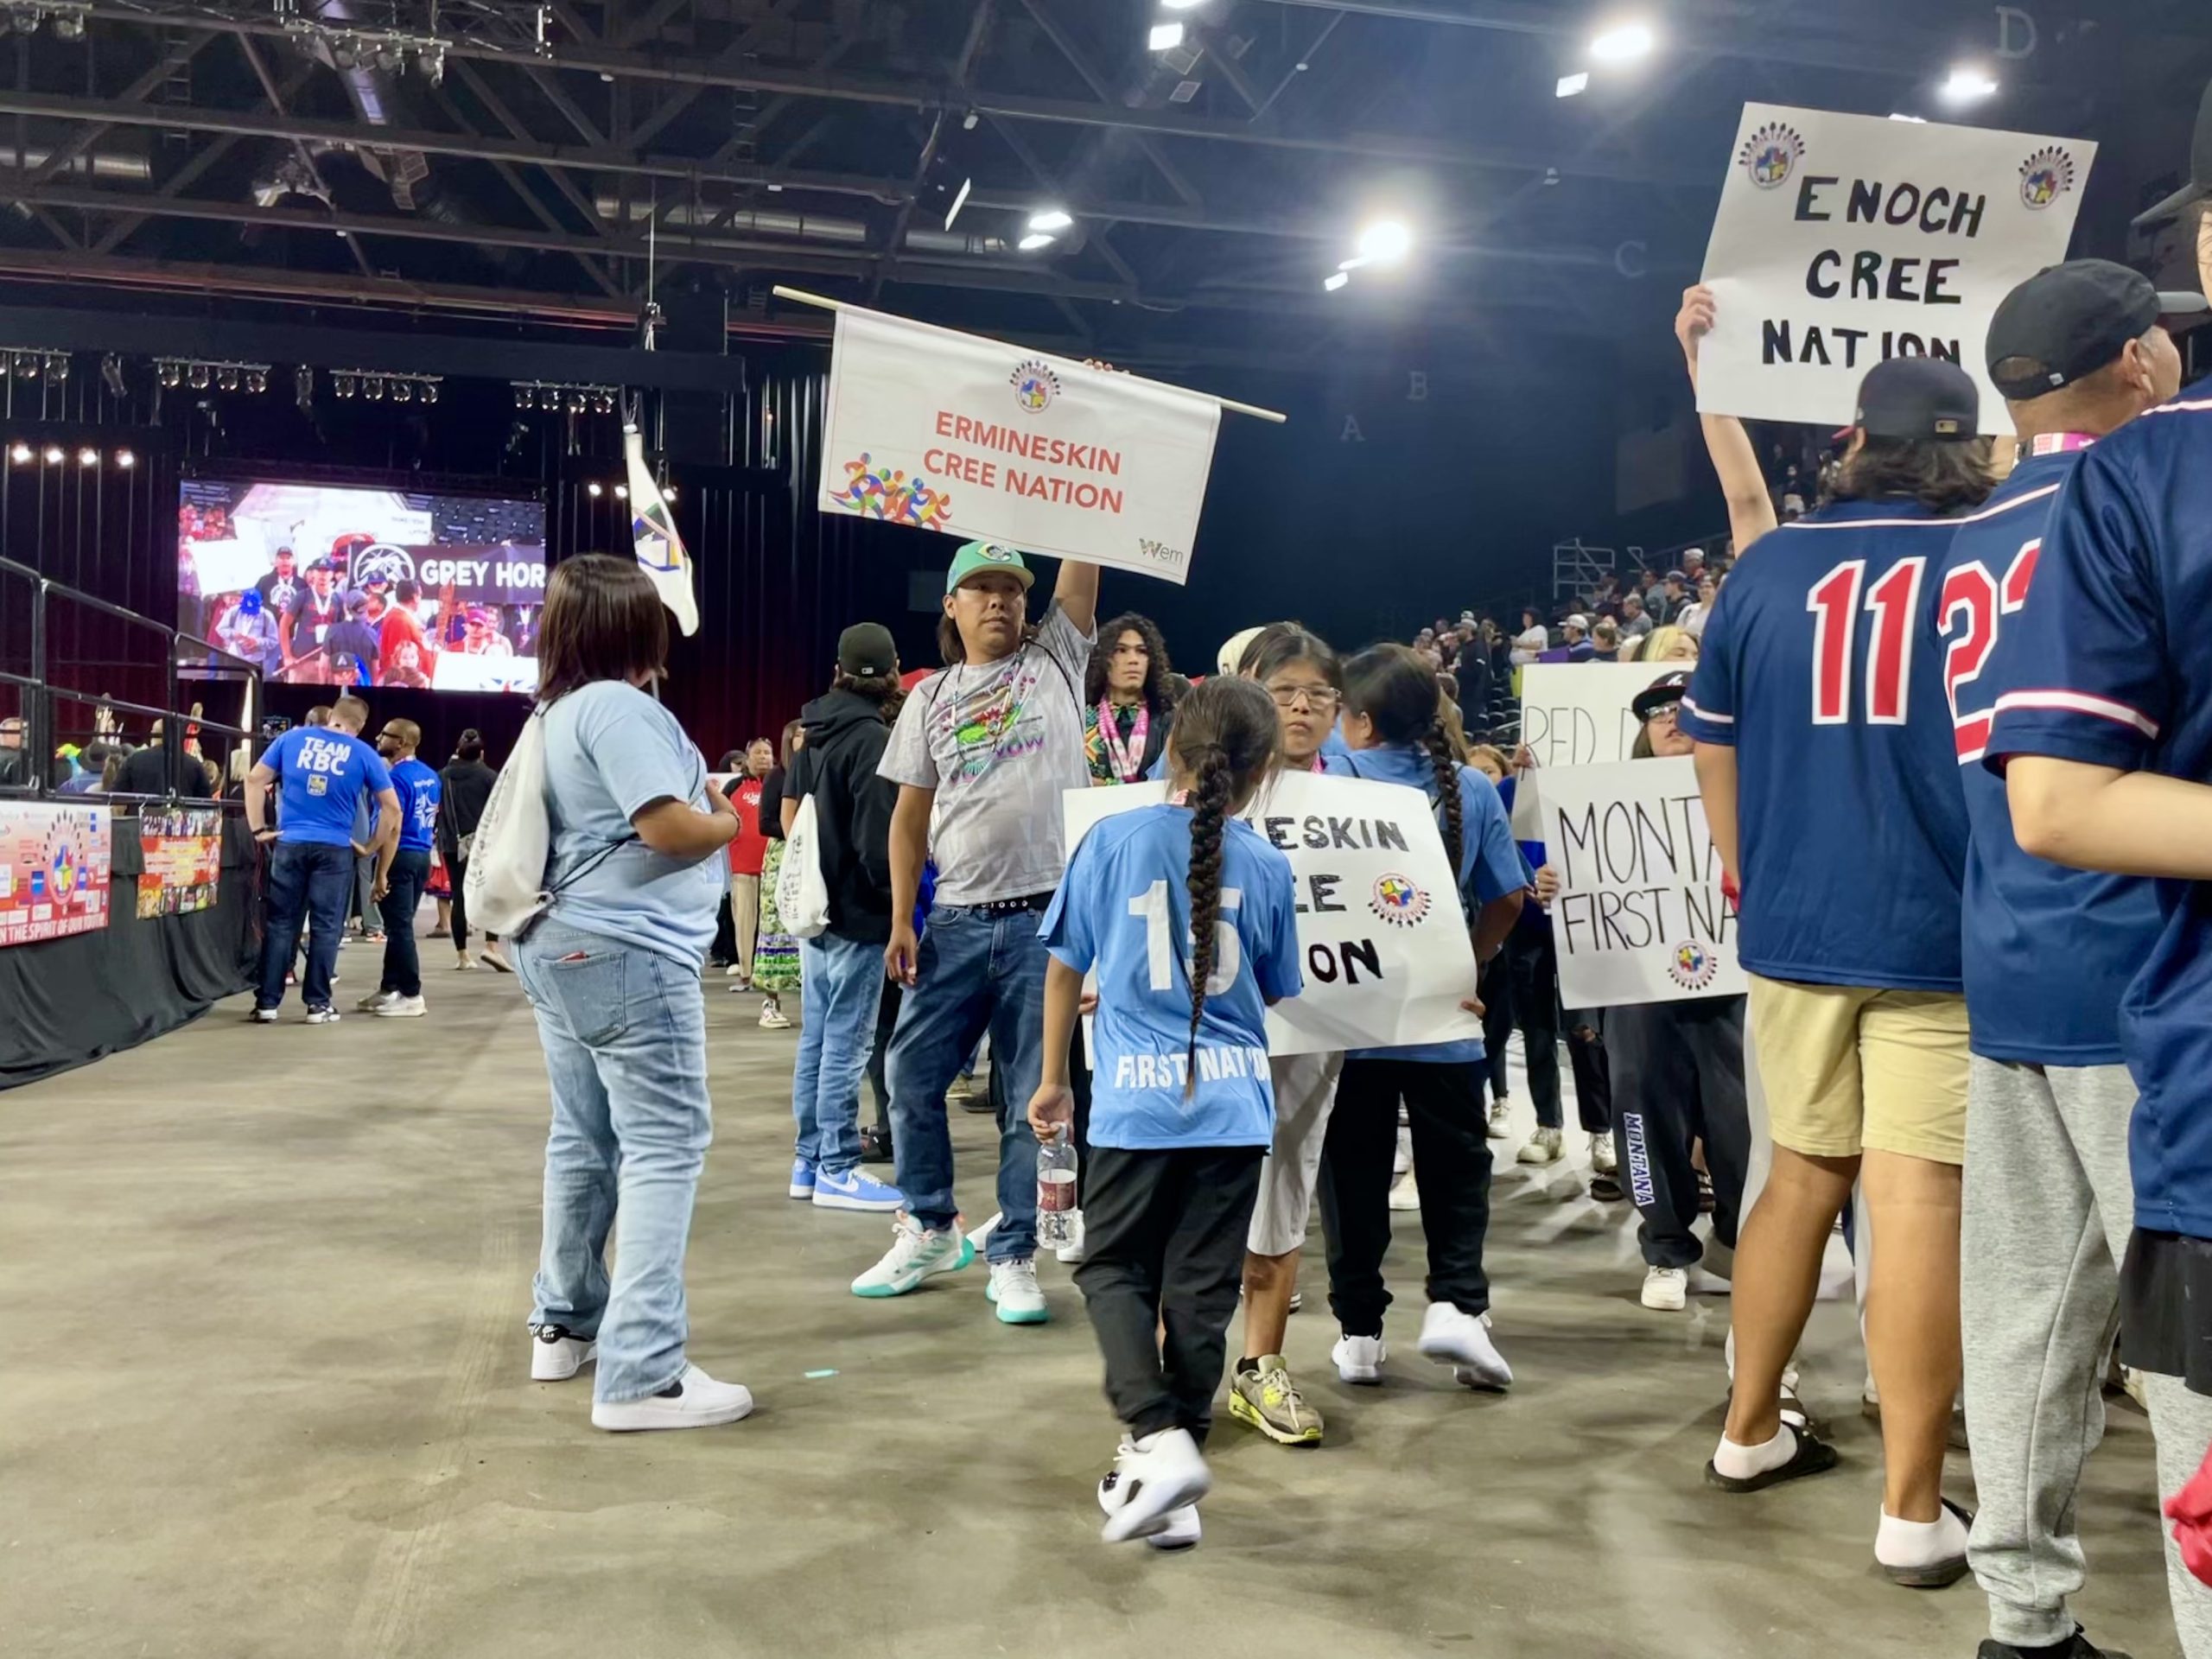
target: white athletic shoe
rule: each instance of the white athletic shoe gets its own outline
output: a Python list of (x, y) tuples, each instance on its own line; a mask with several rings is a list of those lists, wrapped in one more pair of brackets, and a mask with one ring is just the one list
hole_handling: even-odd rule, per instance
[(1115, 1543), (1155, 1536), (1170, 1529), (1175, 1513), (1193, 1505), (1211, 1490), (1211, 1475), (1194, 1440), (1185, 1428), (1162, 1430), (1141, 1440), (1124, 1440), (1118, 1452), (1116, 1469), (1100, 1482), (1098, 1500), (1108, 1518), (1101, 1535), (1104, 1541)]
[(372, 1011), (378, 1017), (423, 1017), (427, 1012), (427, 1002), (422, 995), (409, 996), (394, 993)]
[(851, 1282), (853, 1294), (869, 1299), (896, 1297), (914, 1290), (929, 1277), (964, 1268), (975, 1259), (975, 1248), (954, 1230), (939, 1232), (926, 1230), (911, 1216), (901, 1215), (894, 1224), (894, 1244), (879, 1262)]
[(574, 1376), (583, 1366), (595, 1359), (596, 1344), (594, 1340), (575, 1337), (563, 1325), (551, 1324), (533, 1327), (531, 1371), (531, 1380), (540, 1382), (564, 1381)]
[(272, 1024), (278, 1021), (280, 1011), (277, 1007), (257, 1007), (251, 1010), (250, 1017), (252, 1023)]
[(1049, 1319), (1049, 1311), (1036, 1277), (1033, 1259), (992, 1263), (986, 1291), (987, 1300), (996, 1306), (996, 1317), (1001, 1322), (1014, 1325), (1043, 1324)]
[(456, 971), (474, 971), (478, 965), (476, 960), (465, 954), (458, 955), (454, 966)]
[(1588, 1137), (1592, 1170), (1600, 1174), (1611, 1175), (1618, 1173), (1618, 1162), (1615, 1145), (1611, 1134), (1592, 1134)]
[(1082, 1211), (1078, 1209), (1070, 1214), (1068, 1222), (1069, 1232), (1068, 1242), (1057, 1247), (1054, 1252), (1057, 1260), (1062, 1264), (1072, 1266), (1080, 1265), (1085, 1258), (1085, 1239)]
[(760, 1028), (769, 1030), (783, 1030), (791, 1028), (792, 1023), (776, 1004), (764, 1004), (759, 1020)]
[(1342, 1335), (1331, 1351), (1341, 1381), (1348, 1384), (1371, 1385), (1382, 1382), (1382, 1366), (1388, 1357), (1387, 1346), (1381, 1337)]
[(1650, 1267), (1648, 1271), (1642, 1289), (1640, 1300), (1643, 1307), (1658, 1311), (1681, 1311), (1687, 1306), (1688, 1274), (1685, 1269)]
[(740, 1385), (718, 1382), (695, 1364), (688, 1364), (683, 1375), (670, 1390), (633, 1402), (594, 1403), (591, 1415), (594, 1427), (614, 1433), (696, 1428), (738, 1421), (751, 1413), (754, 1402), (748, 1389)]
[(339, 1022), (340, 1016), (339, 1011), (332, 1007), (327, 1005), (318, 1007), (312, 1007), (308, 1010), (305, 1023), (311, 1025), (323, 1025)]
[(356, 1007), (358, 1012), (372, 1014), (378, 1011), (384, 1004), (396, 996), (397, 993), (380, 990), (358, 1000)]
[(1489, 1139), (1500, 1140), (1510, 1138), (1510, 1105), (1509, 1100), (1493, 1100), (1489, 1109), (1487, 1134)]
[(1424, 1357), (1455, 1366), (1455, 1379), (1465, 1387), (1499, 1392), (1510, 1388), (1514, 1377), (1510, 1367), (1489, 1336), (1490, 1316), (1469, 1314), (1451, 1303), (1431, 1303), (1427, 1308), (1418, 1346)]
[(1545, 1166), (1559, 1161), (1563, 1155), (1562, 1132), (1560, 1128), (1539, 1127), (1518, 1153), (1516, 1161), (1522, 1165)]
[(1169, 1512), (1161, 1530), (1145, 1538), (1146, 1544), (1153, 1549), (1167, 1552), (1185, 1550), (1195, 1547), (1201, 1540), (1201, 1524), (1197, 1504), (1190, 1504)]
[(1416, 1172), (1409, 1166), (1390, 1189), (1388, 1198), (1388, 1206), (1390, 1211), (1402, 1212), (1416, 1211), (1420, 1207), (1420, 1198), (1416, 1181)]

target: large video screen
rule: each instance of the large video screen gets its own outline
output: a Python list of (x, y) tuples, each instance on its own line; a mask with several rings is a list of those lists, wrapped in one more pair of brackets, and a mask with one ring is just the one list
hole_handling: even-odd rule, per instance
[(546, 579), (543, 505), (531, 500), (335, 486), (270, 480), (187, 479), (181, 486), (178, 554), (181, 628), (262, 668), (266, 677), (290, 683), (528, 693), (537, 689), (536, 637)]

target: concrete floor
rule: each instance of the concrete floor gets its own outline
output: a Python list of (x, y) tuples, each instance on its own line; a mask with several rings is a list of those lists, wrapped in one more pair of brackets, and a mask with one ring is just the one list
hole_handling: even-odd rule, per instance
[[(512, 978), (455, 975), (432, 944), (429, 1018), (316, 1028), (244, 1025), (244, 999), (151, 1046), (0, 1099), (0, 1654), (202, 1659), (498, 1659), (516, 1656), (1140, 1655), (1689, 1656), (1972, 1654), (1984, 1625), (1972, 1581), (1936, 1594), (1892, 1589), (1871, 1570), (1878, 1442), (1855, 1410), (1861, 1365), (1848, 1304), (1823, 1304), (1808, 1340), (1807, 1395), (1832, 1421), (1847, 1463), (1835, 1475), (1752, 1499), (1721, 1497), (1699, 1478), (1719, 1422), (1726, 1302), (1700, 1297), (1688, 1316), (1644, 1312), (1623, 1207), (1592, 1205), (1572, 1171), (1501, 1170), (1491, 1253), (1498, 1337), (1520, 1379), (1510, 1397), (1475, 1397), (1416, 1356), (1418, 1219), (1403, 1218), (1389, 1386), (1353, 1391), (1333, 1380), (1318, 1233), (1289, 1357), (1330, 1422), (1325, 1447), (1291, 1452), (1223, 1420), (1204, 1547), (1181, 1558), (1100, 1545), (1091, 1486), (1114, 1446), (1092, 1342), (1065, 1269), (1046, 1264), (1051, 1326), (1009, 1329), (989, 1318), (978, 1269), (893, 1304), (856, 1301), (845, 1285), (889, 1241), (882, 1219), (818, 1213), (785, 1198), (790, 1034), (758, 1031), (752, 998), (709, 996), (718, 1124), (692, 1241), (694, 1355), (760, 1397), (753, 1419), (718, 1431), (613, 1438), (588, 1427), (588, 1383), (529, 1383), (525, 1332), (546, 1105), (533, 1023)], [(2097, 1637), (2151, 1659), (2172, 1654), (2142, 1419), (2123, 1408), (2081, 1501), (2094, 1576), (2080, 1610)], [(969, 1203), (987, 1203), (982, 1119), (954, 1115)], [(341, 957), (343, 1007), (367, 988), (369, 959), (359, 946)]]

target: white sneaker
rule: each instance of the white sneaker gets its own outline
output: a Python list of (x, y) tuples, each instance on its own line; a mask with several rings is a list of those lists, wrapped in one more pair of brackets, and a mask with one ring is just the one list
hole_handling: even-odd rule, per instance
[(1401, 1127), (1398, 1130), (1394, 1156), (1393, 1173), (1397, 1175), (1405, 1174), (1412, 1166), (1413, 1154), (1409, 1128)]
[(1516, 1161), (1522, 1165), (1545, 1166), (1560, 1160), (1563, 1154), (1561, 1129), (1555, 1128), (1539, 1128), (1518, 1153)]
[(257, 1007), (252, 1010), (250, 1016), (252, 1023), (270, 1024), (278, 1022), (280, 1010), (276, 1007)]
[(1169, 1512), (1161, 1530), (1145, 1538), (1146, 1544), (1153, 1549), (1168, 1552), (1185, 1550), (1195, 1547), (1201, 1540), (1201, 1524), (1197, 1504), (1189, 1504)]
[(474, 959), (464, 954), (458, 957), (455, 965), (456, 971), (474, 971), (478, 964)]
[(1026, 1259), (991, 1264), (986, 1299), (996, 1306), (996, 1316), (1001, 1322), (1015, 1325), (1042, 1324), (1049, 1319), (1049, 1312), (1036, 1277), (1033, 1260)]
[(1489, 1109), (1487, 1134), (1489, 1139), (1500, 1140), (1510, 1138), (1510, 1104), (1507, 1100), (1494, 1100)]
[(1054, 1253), (1057, 1260), (1064, 1265), (1080, 1265), (1084, 1260), (1085, 1239), (1082, 1211), (1078, 1209), (1071, 1213), (1068, 1219), (1069, 1234), (1067, 1242), (1056, 1247)]
[(305, 1022), (310, 1025), (322, 1025), (339, 1022), (340, 1017), (340, 1013), (334, 1007), (326, 1005), (321, 1007), (308, 1008)]
[(764, 1004), (758, 1023), (762, 1029), (779, 1030), (789, 1029), (793, 1022), (775, 1004)]
[(380, 990), (359, 1000), (356, 1005), (358, 1012), (374, 1014), (386, 1002), (395, 998), (397, 993)]
[(1382, 1381), (1382, 1368), (1388, 1357), (1387, 1347), (1382, 1337), (1342, 1335), (1331, 1351), (1341, 1381), (1350, 1384), (1373, 1385)]
[(486, 948), (478, 953), (477, 961), (503, 974), (511, 974), (514, 972), (512, 965), (495, 944)]
[(1389, 1191), (1387, 1203), (1389, 1210), (1401, 1212), (1419, 1211), (1420, 1205), (1415, 1171), (1409, 1166)]
[(1618, 1173), (1618, 1162), (1614, 1141), (1610, 1134), (1593, 1134), (1589, 1136), (1590, 1153), (1593, 1172), (1611, 1176)]
[(1503, 1391), (1514, 1379), (1510, 1367), (1489, 1336), (1490, 1316), (1469, 1314), (1451, 1303), (1431, 1303), (1427, 1308), (1418, 1346), (1424, 1357), (1455, 1366), (1455, 1378), (1464, 1386), (1491, 1391)]
[(671, 1390), (629, 1402), (595, 1402), (591, 1414), (594, 1426), (613, 1433), (704, 1427), (737, 1421), (752, 1413), (754, 1402), (748, 1389), (740, 1385), (718, 1382), (695, 1364), (689, 1364)]
[(409, 996), (395, 993), (378, 1006), (373, 1011), (378, 1017), (423, 1017), (427, 1012), (427, 1002), (422, 995)]
[(1688, 1274), (1685, 1269), (1650, 1267), (1648, 1271), (1642, 1289), (1640, 1300), (1645, 1308), (1660, 1311), (1682, 1311), (1687, 1305)]
[(901, 1215), (894, 1224), (894, 1245), (877, 1263), (851, 1282), (852, 1294), (878, 1300), (906, 1294), (935, 1274), (962, 1270), (974, 1260), (975, 1248), (955, 1230), (938, 1232), (926, 1230), (911, 1216)]
[(726, 977), (741, 978), (744, 977), (742, 967), (734, 962), (725, 965), (723, 971)]
[(1175, 1512), (1194, 1504), (1211, 1490), (1211, 1476), (1195, 1441), (1185, 1429), (1162, 1430), (1140, 1441), (1124, 1440), (1118, 1452), (1116, 1469), (1100, 1483), (1099, 1504), (1109, 1517), (1101, 1535), (1105, 1542), (1124, 1542), (1166, 1532)]
[(550, 1323), (533, 1328), (531, 1373), (532, 1381), (549, 1382), (568, 1380), (596, 1357), (596, 1341), (572, 1336), (564, 1326)]

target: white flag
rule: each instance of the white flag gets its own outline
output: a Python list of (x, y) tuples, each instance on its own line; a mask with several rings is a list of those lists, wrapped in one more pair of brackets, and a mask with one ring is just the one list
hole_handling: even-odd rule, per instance
[(641, 434), (634, 425), (625, 424), (624, 435), (635, 555), (686, 637), (697, 632), (698, 617), (690, 560), (669, 509), (645, 460)]

